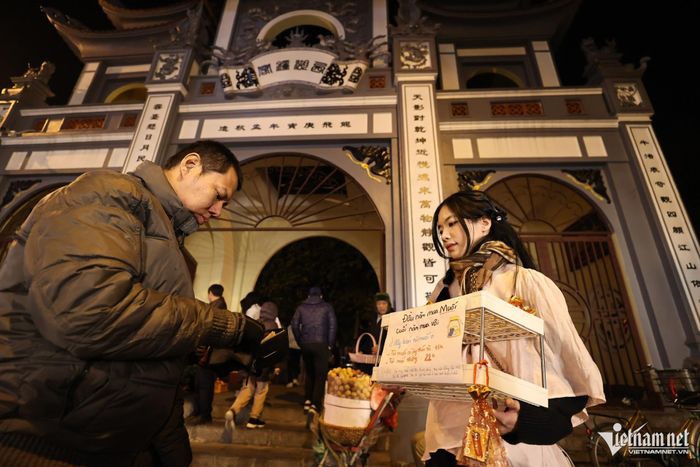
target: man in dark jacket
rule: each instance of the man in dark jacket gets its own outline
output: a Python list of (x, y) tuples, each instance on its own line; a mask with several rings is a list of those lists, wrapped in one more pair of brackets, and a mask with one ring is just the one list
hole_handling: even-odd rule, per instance
[(332, 306), (323, 300), (320, 287), (311, 287), (307, 299), (297, 307), (291, 323), (294, 335), (301, 348), (306, 371), (305, 386), (305, 402), (304, 407), (306, 411), (312, 406), (316, 409), (321, 407), (324, 395), (324, 385), (328, 369), (328, 361), (331, 348), (335, 343), (337, 328), (337, 320)]
[(232, 313), (195, 299), (182, 247), (184, 238), (211, 217), (216, 218), (242, 182), (237, 158), (222, 144), (204, 141), (187, 146), (169, 159), (164, 168), (146, 161), (129, 175), (105, 170), (90, 171), (40, 201), (18, 231), (0, 271), (0, 465), (189, 465), (192, 456), (183, 420), (180, 384), (185, 358), (199, 345), (229, 348), (252, 355), (263, 336), (262, 326), (238, 313)]
[[(209, 423), (213, 420), (211, 415), (215, 384), (217, 376), (216, 372), (209, 366), (209, 359), (212, 351), (212, 347), (200, 347), (196, 350), (199, 357), (196, 369), (196, 377), (195, 382), (197, 397), (193, 413), (186, 420), (187, 424), (195, 425)], [(224, 287), (220, 284), (212, 284), (208, 290), (208, 299), (210, 304), (216, 308), (227, 310), (227, 304), (223, 297)]]

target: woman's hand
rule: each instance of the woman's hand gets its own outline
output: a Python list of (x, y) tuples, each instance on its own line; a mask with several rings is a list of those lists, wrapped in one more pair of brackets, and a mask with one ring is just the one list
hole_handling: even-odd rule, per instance
[(501, 435), (508, 434), (514, 430), (516, 426), (520, 409), (520, 405), (518, 401), (510, 398), (505, 399), (505, 406), (504, 410), (496, 410), (494, 414), (497, 421), (497, 427)]

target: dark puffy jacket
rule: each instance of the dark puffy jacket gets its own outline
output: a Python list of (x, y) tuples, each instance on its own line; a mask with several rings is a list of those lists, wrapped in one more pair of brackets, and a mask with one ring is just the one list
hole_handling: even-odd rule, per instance
[(332, 306), (317, 296), (309, 296), (302, 304), (297, 307), (291, 323), (293, 332), (297, 341), (300, 345), (316, 343), (324, 343), (328, 345), (334, 345), (335, 343), (337, 328), (337, 320)]
[(180, 465), (188, 459), (173, 460), (164, 453), (175, 443), (188, 448), (188, 438), (182, 423), (182, 405), (177, 395), (185, 357), (200, 345), (229, 346), (243, 325), (242, 315), (219, 309), (193, 298), (192, 284), (178, 240), (197, 229), (196, 220), (182, 205), (159, 166), (144, 162), (131, 176), (105, 170), (87, 173), (43, 199), (24, 222), (0, 270), (0, 433), (23, 433), (38, 436), (58, 445), (124, 460), (151, 447), (166, 465)]

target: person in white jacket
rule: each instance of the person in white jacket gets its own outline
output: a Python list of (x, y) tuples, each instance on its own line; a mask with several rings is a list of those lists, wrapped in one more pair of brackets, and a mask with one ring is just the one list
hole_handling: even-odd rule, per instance
[[(585, 408), (605, 402), (601, 375), (573, 325), (564, 297), (553, 281), (537, 271), (526, 249), (511, 225), (507, 222), (506, 214), (482, 191), (455, 192), (437, 207), (433, 220), (433, 241), (438, 252), (450, 261), (450, 268), (433, 292), (431, 301), (435, 302), (480, 290), (485, 290), (504, 300), (520, 301), (545, 321), (545, 336), (546, 377), (548, 386), (549, 408), (542, 408), (511, 399), (495, 413), (498, 429), (503, 438), (508, 462), (514, 466), (550, 466), (569, 465), (568, 459), (555, 443), (572, 432), (572, 427), (583, 422), (586, 417)], [(456, 465), (456, 455), (461, 445), (470, 412), (471, 403), (438, 401), (430, 401), (426, 422), (424, 459), (427, 466)], [(489, 365), (536, 384), (541, 383), (540, 351), (533, 338), (487, 343), (484, 354)], [(466, 351), (467, 364), (478, 361), (479, 349), (477, 344)]]

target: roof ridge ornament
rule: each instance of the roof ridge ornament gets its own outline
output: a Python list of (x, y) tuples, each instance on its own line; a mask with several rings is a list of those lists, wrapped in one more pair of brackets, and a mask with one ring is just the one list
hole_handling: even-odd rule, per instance
[(434, 34), (441, 25), (438, 23), (434, 23), (422, 14), (422, 10), (417, 5), (417, 0), (399, 0), (399, 5), (397, 15), (395, 18), (397, 25), (390, 25), (390, 30), (393, 35), (415, 35)]

